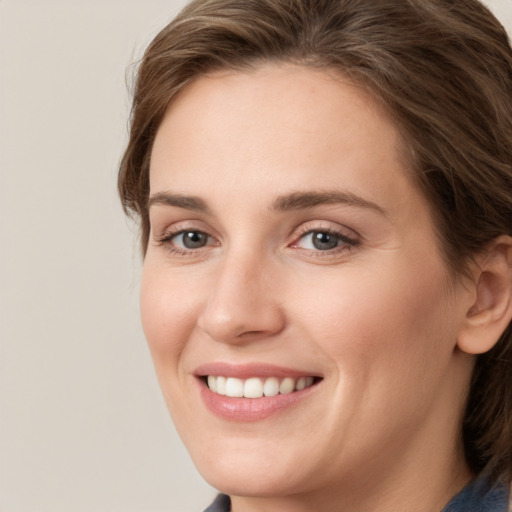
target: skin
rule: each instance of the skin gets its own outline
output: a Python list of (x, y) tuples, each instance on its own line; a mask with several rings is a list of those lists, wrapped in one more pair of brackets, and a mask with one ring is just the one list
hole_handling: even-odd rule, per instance
[[(438, 511), (471, 477), (463, 457), (457, 432), (474, 360), (457, 347), (475, 299), (475, 288), (451, 279), (441, 255), (428, 203), (411, 178), (395, 126), (369, 94), (335, 74), (289, 65), (269, 65), (250, 72), (220, 72), (202, 77), (186, 87), (171, 104), (157, 134), (151, 160), (151, 234), (143, 269), (141, 300), (143, 325), (162, 390), (177, 428), (200, 472), (211, 485), (232, 496), (233, 511), (309, 511), (395, 512), (399, 510)], [(209, 412), (200, 396), (196, 368), (211, 362), (278, 364), (324, 378), (305, 399), (263, 420), (252, 422), (227, 421)], [(334, 192), (344, 200), (292, 208), (276, 207), (276, 198), (301, 193)], [(332, 250), (317, 250), (312, 244), (310, 231), (329, 232), (340, 244)], [(193, 249), (184, 246), (180, 230), (205, 232), (206, 245)], [(194, 202), (172, 205), (160, 200), (164, 193), (196, 198)]]

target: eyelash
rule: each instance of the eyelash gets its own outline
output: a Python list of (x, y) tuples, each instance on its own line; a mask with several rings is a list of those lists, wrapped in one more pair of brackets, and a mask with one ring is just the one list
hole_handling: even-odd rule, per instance
[[(296, 249), (307, 251), (309, 255), (320, 258), (332, 256), (353, 249), (361, 243), (358, 239), (350, 237), (340, 231), (330, 228), (312, 227), (305, 227), (300, 229), (293, 242), (288, 246)], [(166, 250), (172, 254), (183, 256), (195, 256), (201, 250), (208, 247), (208, 241), (216, 240), (206, 232), (199, 229), (190, 228), (188, 229), (180, 229), (164, 233), (161, 237), (157, 239), (157, 244), (165, 246)], [(305, 239), (305, 237), (314, 233), (325, 234), (336, 238), (339, 244), (335, 247), (327, 250), (313, 249), (305, 249), (298, 246), (299, 242)], [(172, 244), (172, 240), (186, 233), (196, 233), (208, 238), (207, 245), (196, 248), (183, 249)]]
[[(312, 227), (305, 226), (305, 227), (299, 229), (298, 235), (296, 236), (295, 240), (290, 246), (307, 251), (312, 257), (330, 257), (335, 256), (342, 252), (348, 251), (356, 247), (360, 244), (360, 240), (348, 236), (341, 231), (332, 228)], [(307, 237), (306, 236), (315, 234), (315, 233), (327, 235), (331, 236), (337, 239), (339, 245), (331, 249), (326, 250), (314, 249), (303, 249), (298, 246), (299, 242)]]
[(179, 229), (174, 231), (170, 231), (165, 233), (161, 237), (157, 239), (157, 243), (165, 247), (168, 252), (181, 256), (195, 256), (199, 250), (203, 249), (207, 246), (200, 247), (196, 249), (183, 249), (172, 245), (172, 240), (181, 235), (188, 233), (196, 233), (208, 237), (206, 238), (210, 240), (214, 238), (203, 230), (192, 228), (188, 229)]

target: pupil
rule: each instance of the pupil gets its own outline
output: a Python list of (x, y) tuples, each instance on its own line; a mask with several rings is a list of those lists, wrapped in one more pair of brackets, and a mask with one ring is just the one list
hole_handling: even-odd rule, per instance
[(206, 237), (203, 233), (197, 232), (185, 232), (183, 238), (183, 242), (186, 248), (196, 248), (203, 247), (206, 242)]
[(322, 232), (316, 232), (313, 237), (313, 244), (316, 249), (322, 250), (326, 250), (334, 248), (338, 246), (338, 241), (336, 237), (328, 233)]

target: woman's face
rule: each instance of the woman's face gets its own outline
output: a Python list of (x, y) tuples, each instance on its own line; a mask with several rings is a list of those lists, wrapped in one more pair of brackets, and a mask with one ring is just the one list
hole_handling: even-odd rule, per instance
[(404, 481), (414, 477), (414, 468), (422, 467), (421, 478), (436, 461), (455, 455), (459, 416), (471, 367), (456, 348), (458, 334), (472, 299), (462, 285), (452, 283), (441, 257), (428, 204), (411, 180), (393, 123), (365, 91), (349, 84), (338, 75), (300, 67), (270, 65), (252, 72), (219, 72), (196, 80), (173, 101), (158, 131), (151, 159), (150, 239), (144, 263), (141, 295), (143, 325), (163, 392), (177, 428), (201, 473), (213, 486), (235, 495), (271, 496), (315, 492), (366, 478), (368, 485), (401, 475)]

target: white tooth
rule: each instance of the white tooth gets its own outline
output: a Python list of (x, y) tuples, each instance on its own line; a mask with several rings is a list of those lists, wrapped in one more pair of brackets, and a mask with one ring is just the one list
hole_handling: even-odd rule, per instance
[(257, 378), (250, 378), (245, 381), (244, 387), (243, 396), (247, 398), (259, 398), (263, 396), (263, 385), (261, 379)]
[(217, 392), (217, 381), (216, 377), (209, 375), (207, 379), (209, 389), (214, 392)]
[(276, 396), (279, 392), (279, 383), (278, 379), (274, 377), (271, 377), (266, 379), (264, 384), (263, 387), (263, 391), (265, 396)]
[(220, 394), (221, 395), (226, 395), (226, 378), (221, 376), (217, 376), (219, 377), (216, 377), (216, 387), (217, 385), (216, 393)]
[(296, 384), (296, 390), (301, 391), (299, 390), (303, 390), (306, 386), (306, 378), (304, 377), (300, 377), (302, 378), (299, 378)]
[(295, 386), (295, 380), (292, 378), (285, 378), (281, 383), (279, 389), (280, 393), (282, 394), (286, 394), (290, 393), (294, 390)]
[(231, 378), (227, 378), (226, 385), (226, 396), (233, 397), (243, 397), (244, 393), (244, 383), (241, 379), (235, 378), (229, 377)]
[(314, 378), (312, 377), (307, 377), (306, 380), (306, 387), (308, 387), (312, 385), (314, 380)]

